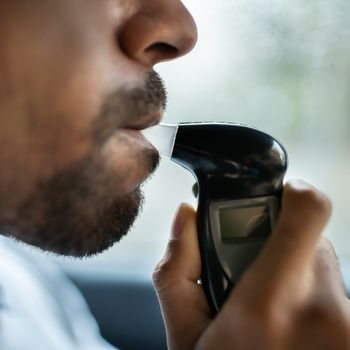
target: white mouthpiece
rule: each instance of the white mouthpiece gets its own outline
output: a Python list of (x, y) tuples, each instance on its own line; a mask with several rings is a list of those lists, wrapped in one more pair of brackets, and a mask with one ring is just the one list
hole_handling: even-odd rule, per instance
[(162, 124), (157, 125), (141, 131), (142, 133), (148, 140), (158, 151), (162, 155), (170, 157), (172, 156), (175, 141), (178, 128), (178, 125)]

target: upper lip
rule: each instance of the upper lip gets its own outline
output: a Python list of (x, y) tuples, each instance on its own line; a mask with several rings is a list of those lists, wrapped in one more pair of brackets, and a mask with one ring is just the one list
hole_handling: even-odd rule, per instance
[(141, 130), (145, 129), (160, 123), (162, 119), (164, 110), (160, 109), (159, 110), (139, 118), (136, 120), (128, 124), (124, 127), (132, 129)]

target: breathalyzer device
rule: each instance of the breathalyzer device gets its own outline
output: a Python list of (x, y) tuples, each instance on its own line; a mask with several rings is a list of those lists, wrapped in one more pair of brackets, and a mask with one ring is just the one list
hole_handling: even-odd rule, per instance
[(238, 124), (228, 123), (182, 123), (178, 125), (159, 125), (146, 130), (144, 134), (159, 151), (191, 172), (196, 179), (198, 188), (197, 226), (202, 268), (201, 281), (210, 306), (214, 314), (220, 309), (232, 289), (238, 281), (242, 274), (255, 258), (263, 246), (277, 221), (280, 205), (284, 176), (287, 169), (287, 154), (283, 146), (271, 136), (257, 129)]

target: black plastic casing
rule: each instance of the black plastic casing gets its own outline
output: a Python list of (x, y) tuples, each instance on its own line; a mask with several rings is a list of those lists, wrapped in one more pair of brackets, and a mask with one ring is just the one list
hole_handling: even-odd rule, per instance
[[(199, 190), (197, 218), (198, 235), (202, 266), (201, 281), (213, 313), (217, 313), (235, 283), (227, 287), (227, 279), (219, 261), (213, 240), (209, 216), (209, 207), (212, 202), (262, 197), (267, 196), (275, 196), (280, 200), (282, 192), (283, 180), (287, 167), (287, 153), (281, 144), (271, 136), (259, 130), (238, 124), (222, 123), (184, 123), (179, 125), (171, 159), (184, 167), (192, 173), (197, 180)], [(251, 256), (248, 261), (252, 262), (256, 256)]]

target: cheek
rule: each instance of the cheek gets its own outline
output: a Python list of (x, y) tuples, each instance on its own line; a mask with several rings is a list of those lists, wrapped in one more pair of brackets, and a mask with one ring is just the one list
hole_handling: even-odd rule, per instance
[(65, 26), (55, 18), (46, 19), (47, 30), (43, 36), (43, 24), (38, 20), (32, 20), (29, 31), (15, 30), (16, 57), (25, 57), (25, 61), (17, 62), (16, 71), (20, 72), (17, 78), (25, 99), (23, 103), (24, 116), (22, 120), (14, 121), (14, 126), (20, 124), (28, 130), (25, 138), (35, 155), (45, 158), (40, 167), (54, 172), (86, 156), (91, 148), (91, 128), (100, 111), (104, 99), (118, 88), (137, 84), (140, 80), (140, 71), (129, 66), (128, 62), (116, 48), (114, 34), (115, 26), (110, 22), (114, 17), (108, 14), (109, 2), (103, 2), (97, 6), (95, 1), (78, 0), (75, 4), (67, 5), (69, 1), (55, 4), (61, 12), (66, 4), (70, 10), (65, 16), (67, 22)]
[[(101, 115), (101, 111), (106, 99), (113, 93), (126, 86), (140, 85), (136, 80), (136, 74), (140, 78), (139, 72), (129, 72), (121, 62), (118, 66), (111, 62), (107, 53), (98, 55), (92, 54), (88, 57), (82, 57), (80, 53), (75, 53), (68, 67), (58, 65), (54, 74), (47, 78), (42, 85), (34, 87), (32, 90), (36, 92), (33, 101), (37, 107), (38, 125), (42, 126), (39, 134), (44, 135), (45, 142), (52, 151), (53, 155), (49, 161), (53, 162), (57, 159), (55, 167), (59, 167), (84, 157), (94, 145), (91, 144), (91, 136), (96, 119)], [(122, 118), (116, 115), (114, 119)], [(47, 71), (55, 70), (53, 67)]]
[(85, 63), (72, 65), (67, 69), (63, 67), (49, 77), (40, 85), (34, 87), (31, 102), (35, 107), (33, 113), (27, 115), (28, 139), (35, 143), (35, 149), (41, 151), (46, 155), (45, 164), (51, 166), (53, 171), (56, 171), (69, 165), (69, 164), (85, 157), (93, 146), (91, 142), (92, 127), (96, 116), (100, 114), (100, 110), (104, 99), (110, 89), (110, 84), (101, 76), (98, 61), (92, 65)]
[[(120, 58), (113, 45), (113, 26), (105, 27), (105, 17), (101, 15), (100, 31), (96, 31), (94, 24), (96, 20), (95, 16), (100, 10), (89, 12), (82, 12), (75, 16), (73, 21), (63, 28), (59, 13), (54, 13), (54, 19), (45, 15), (30, 19), (22, 13), (23, 18), (16, 15), (17, 21), (9, 22), (8, 29), (0, 51), (0, 113), (1, 117), (0, 144), (3, 150), (0, 156), (0, 166), (10, 169), (0, 177), (0, 194), (4, 198), (14, 197), (14, 189), (22, 196), (34, 189), (39, 181), (49, 178), (71, 164), (88, 156), (93, 148), (91, 133), (93, 122), (99, 113), (104, 98), (114, 90), (126, 84), (137, 72), (128, 72), (125, 68), (126, 63)], [(106, 159), (110, 169), (108, 173), (119, 179), (121, 188), (132, 188), (141, 176), (135, 176), (137, 165), (135, 159), (127, 162), (119, 144), (115, 157), (113, 151), (107, 151)], [(2, 190), (13, 189), (7, 197)], [(60, 2), (43, 2), (41, 4), (60, 4)], [(68, 14), (76, 7), (70, 4)], [(85, 4), (87, 0), (80, 0), (75, 3)], [(12, 89), (16, 93), (11, 99), (7, 96), (12, 95)], [(0, 24), (0, 34), (5, 30)], [(126, 174), (129, 181), (122, 179)], [(87, 2), (96, 5), (96, 1)], [(124, 146), (125, 151), (130, 148)], [(109, 161), (110, 157), (116, 161)]]

